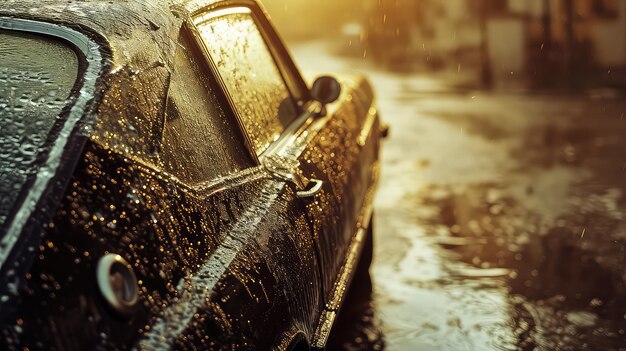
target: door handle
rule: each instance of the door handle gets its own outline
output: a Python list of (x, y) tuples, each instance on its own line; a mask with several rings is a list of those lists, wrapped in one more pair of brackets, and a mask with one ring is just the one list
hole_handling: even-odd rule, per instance
[(295, 192), (299, 198), (309, 198), (314, 196), (320, 192), (322, 188), (323, 184), (323, 181), (316, 179), (310, 179), (306, 189), (299, 191)]
[(263, 164), (271, 176), (281, 181), (284, 181), (290, 184), (295, 188), (297, 197), (300, 198), (309, 198), (314, 196), (322, 190), (323, 181), (318, 179), (307, 179), (302, 173), (302, 171), (299, 167), (299, 161), (287, 158), (277, 155), (269, 155), (263, 159)]

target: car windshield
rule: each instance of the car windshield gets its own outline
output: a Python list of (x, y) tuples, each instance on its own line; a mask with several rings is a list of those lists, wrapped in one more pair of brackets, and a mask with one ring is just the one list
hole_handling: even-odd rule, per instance
[(4, 226), (8, 218), (17, 206), (29, 183), (37, 173), (42, 163), (41, 158), (50, 144), (50, 138), (54, 131), (62, 122), (60, 117), (69, 100), (78, 77), (79, 67), (79, 60), (72, 48), (60, 42), (44, 36), (0, 30), (0, 227)]

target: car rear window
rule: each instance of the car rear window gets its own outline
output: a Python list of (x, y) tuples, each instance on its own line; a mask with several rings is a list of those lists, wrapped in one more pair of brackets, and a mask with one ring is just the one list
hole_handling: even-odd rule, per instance
[(45, 36), (0, 30), (0, 227), (4, 225), (29, 181), (38, 171), (41, 165), (40, 156), (49, 144), (49, 137), (56, 127), (62, 124), (61, 118), (64, 108), (70, 103), (72, 92), (78, 78), (79, 70), (79, 60), (73, 49), (64, 43)]

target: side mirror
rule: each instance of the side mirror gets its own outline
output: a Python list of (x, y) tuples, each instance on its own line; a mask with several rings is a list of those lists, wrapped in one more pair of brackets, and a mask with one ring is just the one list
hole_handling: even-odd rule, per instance
[(319, 102), (324, 105), (334, 102), (339, 98), (341, 91), (341, 86), (337, 79), (329, 76), (324, 76), (317, 78), (312, 87), (311, 92), (311, 97), (315, 100)]

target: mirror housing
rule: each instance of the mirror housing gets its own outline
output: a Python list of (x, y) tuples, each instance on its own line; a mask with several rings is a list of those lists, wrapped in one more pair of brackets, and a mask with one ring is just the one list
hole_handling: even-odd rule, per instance
[(341, 93), (341, 86), (339, 82), (336, 78), (328, 76), (323, 76), (316, 79), (311, 89), (311, 96), (314, 100), (319, 102), (324, 106), (328, 104), (336, 101), (339, 97)]

